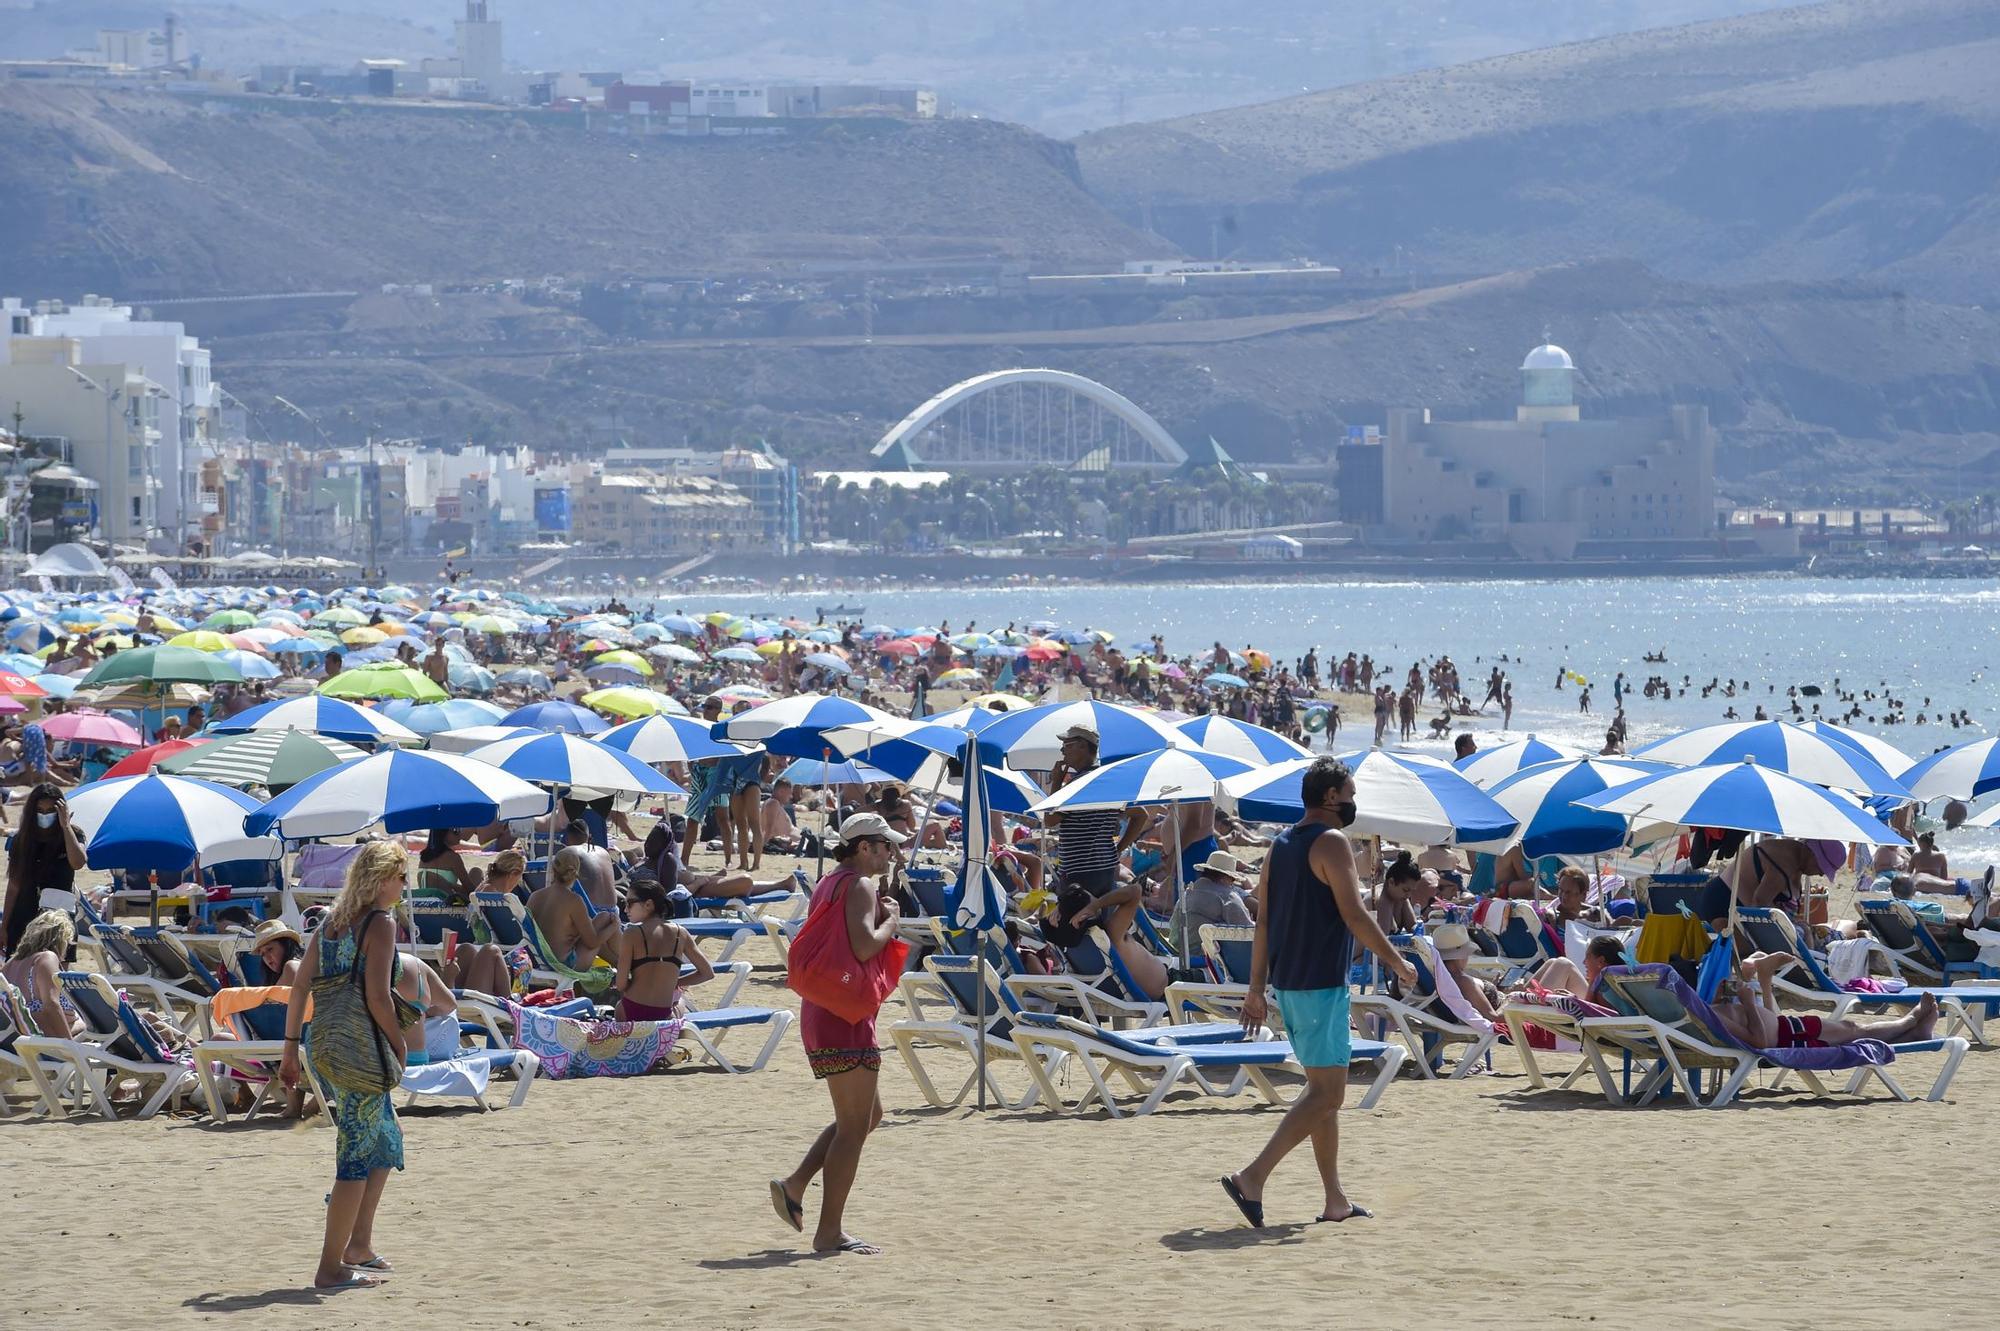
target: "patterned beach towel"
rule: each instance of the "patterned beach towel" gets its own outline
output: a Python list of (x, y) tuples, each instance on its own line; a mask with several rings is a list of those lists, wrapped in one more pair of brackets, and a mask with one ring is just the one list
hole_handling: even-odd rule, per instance
[(666, 1022), (586, 1021), (556, 1015), (510, 1002), (508, 1008), (516, 1029), (514, 1044), (535, 1053), (541, 1062), (540, 1074), (555, 1079), (601, 1076), (614, 1077), (641, 1075), (667, 1059), (686, 1022), (680, 1016)]

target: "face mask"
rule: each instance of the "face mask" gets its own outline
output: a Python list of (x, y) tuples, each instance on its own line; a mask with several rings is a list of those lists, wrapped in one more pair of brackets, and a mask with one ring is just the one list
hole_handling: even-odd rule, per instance
[(55, 812), (37, 813), (37, 823), (40, 828), (47, 829), (54, 827), (59, 817)]
[(1358, 816), (1358, 803), (1354, 801), (1342, 801), (1332, 805), (1332, 811), (1338, 826), (1344, 828), (1352, 825)]

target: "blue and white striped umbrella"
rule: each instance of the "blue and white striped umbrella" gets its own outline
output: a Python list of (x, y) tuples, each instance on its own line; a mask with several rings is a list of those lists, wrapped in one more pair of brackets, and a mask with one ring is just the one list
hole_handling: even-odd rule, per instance
[(199, 858), (204, 863), (275, 859), (282, 849), (274, 838), (245, 835), (244, 819), (259, 807), (258, 801), (231, 788), (199, 779), (152, 774), (101, 780), (77, 788), (67, 797), (73, 827), (84, 844), (90, 868), (183, 872)]
[(232, 734), (260, 730), (293, 729), (332, 737), (352, 743), (418, 742), (421, 736), (383, 713), (335, 698), (316, 694), (269, 702), (217, 722), (209, 728), (216, 734)]
[(1651, 775), (1677, 770), (1667, 764), (1619, 758), (1587, 757), (1524, 768), (1488, 789), (1487, 794), (1521, 825), (1502, 845), (1519, 841), (1526, 856), (1597, 854), (1623, 846), (1630, 830), (1627, 819), (1621, 815), (1579, 807), (1573, 801)]
[[(1030, 811), (1040, 815), (1075, 810), (1125, 809), (1137, 806), (1209, 802), (1215, 799), (1219, 780), (1260, 770), (1240, 760), (1190, 747), (1146, 752), (1098, 766), (1036, 803)], [(979, 740), (982, 749), (988, 741), (984, 735)]]
[(777, 779), (789, 781), (800, 786), (858, 785), (893, 780), (890, 773), (856, 760), (828, 760), (817, 758), (797, 758), (780, 772)]
[(1629, 756), (1686, 767), (1735, 764), (1748, 759), (1769, 770), (1782, 772), (1808, 782), (1850, 792), (1910, 798), (1910, 791), (1856, 745), (1829, 738), (1790, 722), (1766, 720), (1704, 726), (1645, 745)]
[(1905, 786), (1904, 775), (1916, 760), (1892, 744), (1876, 736), (1821, 720), (1815, 720), (1803, 723), (1807, 729), (1819, 735), (1860, 749)]
[(743, 747), (712, 738), (710, 723), (690, 717), (666, 714), (656, 714), (619, 725), (596, 737), (596, 743), (625, 752), (638, 761), (647, 763), (696, 762), (712, 758), (737, 756), (744, 752)]
[(1008, 893), (992, 863), (991, 827), (986, 781), (975, 777), (984, 771), (977, 739), (972, 740), (967, 751), (961, 794), (964, 852), (959, 875), (950, 894), (953, 921), (957, 928), (983, 930), (1000, 927), (1007, 911)]
[(230, 649), (217, 653), (218, 658), (233, 666), (245, 680), (270, 679), (278, 678), (282, 672), (269, 660), (254, 653), (238, 649)]
[(1908, 841), (1869, 812), (1854, 797), (1747, 760), (1671, 771), (1611, 788), (1576, 801), (1583, 807), (1621, 814), (1638, 821), (1728, 829), (1814, 840), (1906, 846)]
[(475, 749), (465, 755), (535, 784), (610, 792), (682, 795), (686, 792), (671, 780), (627, 752), (567, 733), (549, 733), (509, 739)]
[(766, 703), (714, 724), (711, 733), (715, 739), (761, 744), (774, 755), (819, 758), (831, 745), (826, 733), (847, 725), (892, 719), (888, 713), (842, 697), (819, 694), (800, 694)]
[(1944, 798), (1968, 800), (2000, 787), (2000, 738), (1987, 738), (1949, 747), (1919, 760), (1902, 774), (1901, 779), (1912, 795), (1921, 800)]
[(1047, 771), (1061, 759), (1060, 735), (1074, 725), (1086, 726), (1098, 735), (1098, 761), (1109, 762), (1163, 749), (1192, 747), (1192, 742), (1163, 717), (1132, 708), (1098, 700), (1048, 704), (1005, 714), (982, 732), (982, 745), (1003, 754), (1006, 765), (1019, 770)]
[(1524, 738), (1479, 751), (1455, 762), (1454, 767), (1473, 784), (1489, 791), (1521, 770), (1558, 762), (1568, 762), (1588, 756), (1583, 750), (1566, 745), (1543, 740), (1532, 734)]
[[(1366, 750), (1337, 756), (1354, 775), (1358, 816), (1348, 832), (1430, 844), (1483, 843), (1511, 836), (1518, 821), (1449, 765), (1419, 756)], [(1294, 821), (1304, 816), (1301, 786), (1303, 775), (1316, 759), (1304, 759), (1275, 765), (1222, 782), (1220, 803), (1250, 821)]]
[(529, 727), (544, 731), (591, 735), (600, 733), (610, 728), (606, 721), (586, 708), (565, 700), (556, 699), (531, 703), (503, 715), (496, 724)]
[(1180, 723), (1174, 728), (1207, 751), (1233, 757), (1257, 767), (1312, 756), (1306, 748), (1266, 728), (1220, 715), (1209, 714)]
[(549, 793), (491, 765), (462, 756), (403, 750), (390, 750), (317, 774), (267, 803), (245, 820), (245, 829), (255, 836), (269, 832), (293, 839), (349, 835), (379, 823), (390, 833), (439, 828), (477, 828), (499, 821), (540, 817), (553, 807)]
[(410, 699), (393, 699), (382, 703), (372, 710), (375, 715), (391, 719), (422, 736), (479, 726), (497, 725), (506, 714), (506, 709), (488, 702), (472, 699), (450, 699), (442, 702), (420, 703)]

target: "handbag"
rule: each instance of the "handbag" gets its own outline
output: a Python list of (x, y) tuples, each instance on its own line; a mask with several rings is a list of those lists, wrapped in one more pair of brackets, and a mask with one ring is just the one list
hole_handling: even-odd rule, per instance
[[(368, 1009), (364, 985), (365, 959), (358, 949), (353, 967), (342, 977), (316, 977), (312, 983), (313, 1017), (308, 1050), (314, 1071), (324, 1082), (341, 1091), (364, 1094), (385, 1093), (400, 1083), (402, 1071), (391, 1045)], [(399, 1025), (412, 1024), (405, 1017), (419, 1015), (411, 1003), (392, 993)], [(364, 935), (377, 910), (355, 926)]]
[(835, 870), (846, 877), (840, 888), (811, 910), (792, 941), (788, 955), (787, 985), (800, 997), (853, 1024), (872, 1019), (898, 983), (907, 958), (908, 943), (894, 938), (877, 954), (865, 962), (855, 957), (846, 926), (844, 900), (858, 876), (851, 870)]

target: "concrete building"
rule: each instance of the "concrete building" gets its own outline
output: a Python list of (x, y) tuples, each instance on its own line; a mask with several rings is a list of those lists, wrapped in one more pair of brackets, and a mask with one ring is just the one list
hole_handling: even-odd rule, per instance
[(600, 546), (624, 553), (675, 556), (715, 551), (764, 549), (761, 525), (748, 497), (717, 480), (701, 476), (592, 471), (572, 478), (570, 503), (575, 538), (590, 546)]
[(160, 538), (161, 468), (159, 462), (163, 393), (137, 364), (104, 361), (89, 354), (81, 338), (16, 336), (5, 343), (6, 361), (0, 361), (0, 406), (11, 424), (18, 418), (22, 435), (66, 440), (67, 463), (98, 486), (84, 525), (108, 540), (141, 544)]
[[(50, 300), (30, 307), (14, 297), (0, 300), (0, 366), (14, 359), (12, 348), (18, 340), (69, 339), (79, 344), (70, 363), (77, 370), (93, 364), (117, 370), (106, 389), (125, 392), (123, 374), (137, 376), (141, 411), (158, 437), (147, 440), (144, 532), (182, 541), (206, 527), (196, 476), (201, 458), (212, 453), (219, 394), (211, 378), (210, 353), (177, 322), (137, 319), (131, 306), (117, 304), (107, 297), (87, 295), (74, 307)], [(107, 523), (113, 522), (108, 496), (115, 487), (112, 478), (91, 473), (80, 458), (76, 465), (106, 485)], [(130, 523), (130, 503), (121, 505), (116, 524)], [(119, 538), (141, 535), (126, 525), (116, 525)], [(32, 359), (45, 360), (50, 352), (33, 352)]]
[(454, 24), (455, 43), (459, 64), (459, 74), (491, 88), (498, 86), (504, 69), (502, 46), (502, 24), (489, 15), (489, 0), (466, 0), (465, 16)]
[[(1507, 542), (1522, 558), (1569, 559), (1582, 541), (1671, 547), (1672, 543), (1707, 540), (1716, 532), (1713, 432), (1704, 406), (1674, 406), (1662, 417), (1614, 420), (1584, 420), (1575, 401), (1575, 363), (1563, 348), (1545, 344), (1529, 352), (1521, 367), (1522, 400), (1512, 421), (1438, 421), (1427, 408), (1399, 408), (1388, 411), (1380, 454), (1381, 530), (1391, 539), (1412, 541), (1479, 540)], [(1353, 483), (1343, 463), (1342, 490)]]

